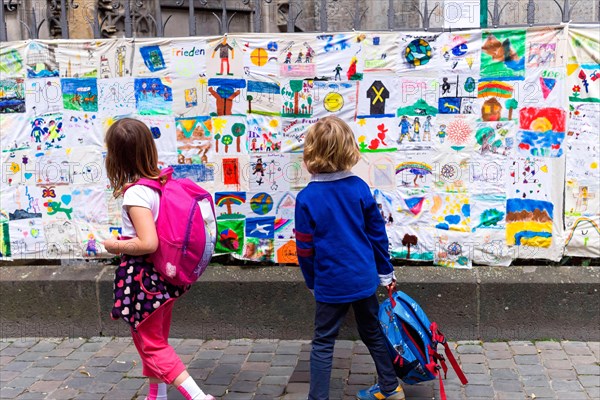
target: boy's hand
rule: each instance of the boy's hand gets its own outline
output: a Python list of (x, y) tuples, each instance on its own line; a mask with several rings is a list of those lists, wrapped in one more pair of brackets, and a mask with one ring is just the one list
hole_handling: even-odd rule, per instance
[(386, 286), (387, 289), (393, 291), (397, 290), (396, 289), (396, 280), (393, 280), (390, 284)]

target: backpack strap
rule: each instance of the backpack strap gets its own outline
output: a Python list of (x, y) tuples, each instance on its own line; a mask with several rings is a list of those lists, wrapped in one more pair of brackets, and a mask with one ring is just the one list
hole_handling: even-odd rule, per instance
[[(128, 189), (133, 186), (138, 185), (149, 187), (156, 190), (161, 194), (163, 189), (163, 184), (161, 184), (160, 180), (145, 178), (140, 178), (134, 183), (128, 186), (123, 192), (123, 193)], [(172, 179), (173, 169), (172, 167), (166, 167), (168, 168), (163, 168), (160, 172), (159, 178), (166, 178), (167, 181)]]
[(437, 323), (433, 322), (430, 327), (432, 334), (432, 339), (435, 343), (439, 343), (444, 346), (445, 354), (448, 360), (452, 366), (462, 384), (465, 385), (469, 382), (467, 379), (455, 358), (442, 332), (438, 328)]

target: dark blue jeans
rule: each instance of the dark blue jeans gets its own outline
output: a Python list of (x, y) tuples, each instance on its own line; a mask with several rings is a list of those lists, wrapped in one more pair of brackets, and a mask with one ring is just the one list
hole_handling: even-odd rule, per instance
[(316, 302), (315, 330), (310, 360), (310, 385), (309, 400), (329, 400), (330, 378), (335, 340), (345, 316), (350, 306), (353, 307), (359, 334), (362, 340), (367, 347), (374, 361), (378, 376), (378, 381), (381, 389), (385, 391), (392, 391), (396, 389), (398, 382), (390, 355), (387, 349), (384, 337), (379, 325), (378, 318), (379, 303), (375, 294), (367, 298), (350, 303), (335, 304)]

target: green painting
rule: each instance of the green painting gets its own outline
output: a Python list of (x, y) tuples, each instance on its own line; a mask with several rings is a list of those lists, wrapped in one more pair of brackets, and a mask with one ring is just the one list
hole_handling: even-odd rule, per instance
[(487, 31), (483, 33), (483, 42), (481, 54), (481, 79), (492, 78), (498, 80), (503, 78), (512, 79), (523, 79), (525, 74), (525, 50), (526, 30), (503, 30)]

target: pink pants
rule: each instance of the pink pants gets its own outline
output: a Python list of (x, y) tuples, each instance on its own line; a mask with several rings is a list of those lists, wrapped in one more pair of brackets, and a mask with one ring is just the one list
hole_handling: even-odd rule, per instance
[(170, 385), (186, 368), (171, 345), (169, 345), (168, 340), (172, 316), (172, 310), (175, 299), (168, 301), (156, 310), (139, 324), (136, 331), (131, 329), (132, 337), (137, 350), (141, 358), (143, 368), (142, 372), (144, 376), (158, 379)]

